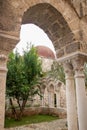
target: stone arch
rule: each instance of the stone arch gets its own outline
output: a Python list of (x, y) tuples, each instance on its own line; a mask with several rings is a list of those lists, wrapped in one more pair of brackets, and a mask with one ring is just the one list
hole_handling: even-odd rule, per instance
[(47, 85), (45, 83), (41, 85), (41, 91), (43, 94)]
[(44, 96), (46, 95), (44, 95), (46, 87), (46, 84), (44, 83), (40, 86), (41, 96), (42, 94), (41, 100), (42, 104), (41, 102), (42, 105), (40, 106), (44, 107), (45, 105), (45, 101)]
[(57, 82), (56, 80), (55, 91), (57, 99), (57, 104), (56, 105), (57, 107), (66, 108), (66, 88), (64, 83), (58, 80)]
[[(57, 51), (58, 58), (67, 54), (71, 53), (71, 52), (70, 48), (74, 45), (75, 45), (74, 50), (73, 48), (72, 52), (78, 50), (79, 48), (79, 43), (76, 44), (74, 32), (75, 33), (79, 32), (75, 30), (79, 30), (79, 20), (76, 14), (71, 6), (66, 1), (62, 1), (56, 2), (56, 0), (51, 0), (47, 1), (43, 0), (37, 0), (31, 1), (33, 0), (27, 1), (10, 1), (10, 2), (7, 0), (6, 2), (2, 2), (2, 6), (3, 5), (1, 9), (3, 9), (4, 4), (7, 10), (3, 11), (5, 19), (4, 23), (3, 20), (4, 18), (2, 17), (0, 24), (1, 33), (7, 34), (10, 35), (10, 39), (14, 39), (14, 40), (8, 49), (8, 51), (12, 50), (17, 43), (17, 42), (19, 35), (20, 27), (21, 23), (26, 23), (24, 20), (24, 15), (29, 11), (30, 13), (33, 8), (32, 16), (35, 16), (33, 15), (37, 13), (41, 6), (42, 10), (43, 9), (38, 17), (42, 18), (40, 19), (44, 18), (44, 23), (47, 17), (49, 18), (49, 22), (51, 22), (49, 25), (51, 25), (50, 28), (50, 29), (44, 26), (41, 22), (42, 21), (35, 23), (38, 24), (41, 28), (45, 29), (44, 30), (48, 35), (52, 41), (55, 47), (58, 52)], [(75, 29), (72, 23), (76, 21), (74, 20), (78, 21), (74, 24), (76, 24)], [(60, 21), (58, 21), (56, 17), (60, 18)], [(49, 10), (52, 14), (52, 16), (50, 16)], [(44, 17), (40, 17), (41, 13), (43, 16)], [(59, 29), (59, 32), (57, 32), (55, 31)], [(45, 15), (43, 15), (43, 12), (45, 12)], [(14, 18), (14, 22), (13, 24), (13, 19), (11, 18)], [(35, 18), (33, 19), (34, 21), (32, 22), (35, 22)], [(36, 8), (38, 10), (33, 10)], [(60, 34), (61, 36), (63, 38), (60, 38)], [(5, 11), (8, 10), (8, 13)], [(6, 24), (6, 20), (7, 18), (7, 23)], [(47, 16), (49, 13), (49, 17)], [(63, 34), (67, 34), (66, 36)], [(66, 6), (66, 8), (63, 7)], [(30, 19), (29, 23), (31, 21)], [(51, 23), (52, 23), (54, 24), (52, 25)], [(61, 32), (61, 34), (58, 33)], [(67, 38), (68, 40), (68, 41), (66, 40)], [(8, 44), (5, 45), (8, 46)], [(23, 22), (22, 20), (23, 17)], [(46, 21), (46, 23), (45, 26), (47, 23)], [(62, 23), (61, 25), (59, 24)], [(7, 5), (6, 3), (7, 1)], [(10, 22), (10, 26), (9, 24)], [(4, 47), (3, 49), (5, 49)], [(7, 17), (6, 16), (9, 16)], [(10, 40), (9, 41), (10, 43)]]
[[(48, 4), (50, 3), (40, 3), (38, 4), (37, 4), (31, 7), (24, 13), (22, 23), (25, 24), (31, 23), (35, 24), (43, 29), (47, 34), (51, 40), (52, 41), (57, 53), (57, 57), (59, 58), (60, 57), (68, 54), (79, 49), (79, 43), (76, 44), (76, 43), (75, 39), (74, 34), (70, 28), (68, 22), (67, 23), (63, 15), (52, 5), (51, 5), (52, 3)], [(71, 49), (74, 44), (76, 46), (72, 49)]]
[(54, 106), (54, 87), (55, 87), (53, 82), (50, 82), (47, 87), (48, 95), (48, 106), (51, 108), (55, 107)]
[(53, 82), (49, 82), (48, 87), (47, 85), (47, 90), (51, 92), (54, 92), (54, 83)]
[(55, 91), (60, 91), (60, 89), (63, 83), (61, 81), (57, 81), (56, 85), (55, 86)]
[[(2, 25), (3, 28), (4, 30), (8, 30), (9, 29), (9, 32), (10, 30), (12, 31), (12, 30), (16, 30), (17, 29), (17, 32), (20, 28), (18, 28), (18, 25), (20, 25), (21, 24), (22, 16), (23, 16), (23, 13), (27, 11), (27, 9), (31, 8), (33, 6), (37, 5), (38, 4), (46, 3), (52, 5), (55, 9), (57, 9), (64, 17), (68, 23), (75, 20), (75, 19), (78, 19), (78, 17), (74, 10), (70, 5), (69, 3), (64, 0), (62, 1), (62, 0), (60, 0), (58, 2), (56, 0), (33, 0), (34, 1), (30, 0), (28, 1), (29, 0), (21, 1), (21, 0), (18, 1), (15, 0), (15, 1), (12, 1), (12, 0), (10, 1), (9, 0), (6, 0), (5, 2), (4, 1), (1, 1), (0, 6), (2, 7), (0, 8), (1, 13), (3, 13), (6, 16), (9, 16), (5, 18), (9, 18), (9, 20), (7, 21), (9, 24), (11, 24), (10, 26), (9, 25), (7, 26), (7, 24), (6, 25)], [(11, 20), (11, 18), (13, 18), (14, 17), (14, 23), (12, 22), (13, 21), (13, 19), (12, 19), (12, 21), (10, 21)], [(15, 27), (15, 25), (17, 25), (17, 27), (16, 28), (14, 28)], [(13, 24), (14, 27), (12, 28), (12, 26), (11, 26)], [(8, 22), (8, 21), (10, 21), (11, 23)], [(5, 10), (4, 10), (4, 7), (5, 7)], [(4, 16), (2, 16), (2, 19)], [(70, 25), (70, 28), (71, 28), (71, 25)], [(65, 9), (64, 7), (66, 7)], [(2, 12), (2, 10), (4, 11)], [(4, 21), (5, 23), (6, 21)], [(14, 23), (16, 24), (14, 25)], [(78, 25), (78, 23), (76, 23)], [(9, 11), (7, 12), (7, 11)], [(14, 16), (12, 17), (12, 16)], [(3, 21), (3, 19), (2, 20)], [(15, 19), (16, 18), (16, 19)], [(75, 19), (74, 18), (75, 18)], [(6, 28), (7, 27), (7, 28)]]

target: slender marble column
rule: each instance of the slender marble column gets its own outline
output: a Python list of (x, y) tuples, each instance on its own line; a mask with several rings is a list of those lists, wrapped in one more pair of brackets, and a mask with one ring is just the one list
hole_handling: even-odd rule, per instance
[(60, 93), (61, 85), (63, 85), (59, 82), (58, 82), (55, 89), (56, 93), (56, 107), (58, 108), (62, 106), (60, 106), (61, 102), (60, 99), (61, 101), (60, 97)]
[(47, 105), (51, 108), (54, 107), (53, 99), (54, 97), (53, 98), (53, 93), (50, 89), (49, 87), (48, 89), (48, 104), (50, 105)]
[(41, 90), (42, 100), (41, 106), (44, 107), (45, 106), (44, 97), (45, 88), (42, 86)]
[(52, 102), (51, 107), (54, 108), (54, 92), (51, 92), (51, 104)]
[(57, 104), (57, 108), (61, 107), (60, 106), (60, 92), (57, 92), (56, 96)]
[(44, 93), (42, 93), (42, 107), (44, 107), (45, 106), (44, 101)]
[(50, 91), (49, 94), (49, 107), (52, 108), (52, 96)]
[(5, 97), (6, 83), (6, 76), (7, 72), (6, 63), (7, 60), (6, 56), (2, 55), (0, 55), (0, 129), (3, 130), (4, 129), (4, 125), (5, 113)]
[(75, 72), (75, 76), (76, 88), (77, 102), (78, 117), (79, 129), (80, 130), (87, 130), (87, 102), (86, 98), (85, 85), (85, 78), (83, 69), (84, 67), (84, 63), (83, 58), (82, 60), (81, 58), (76, 60), (74, 59), (72, 63), (73, 63), (73, 65)]
[(50, 91), (48, 91), (48, 105), (50, 108)]
[(73, 73), (73, 69), (71, 64), (69, 63), (64, 63), (63, 66), (64, 66), (66, 81), (66, 95), (67, 109), (67, 116), (68, 126), (68, 130), (78, 130), (77, 121), (77, 117), (76, 102), (75, 87), (74, 78)]

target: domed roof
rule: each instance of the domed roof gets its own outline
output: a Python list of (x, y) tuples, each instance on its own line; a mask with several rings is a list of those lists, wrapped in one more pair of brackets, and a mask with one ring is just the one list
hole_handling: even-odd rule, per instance
[(39, 56), (44, 56), (42, 57), (54, 59), (55, 58), (55, 54), (54, 53), (49, 47), (38, 45), (37, 47), (36, 45), (37, 52)]

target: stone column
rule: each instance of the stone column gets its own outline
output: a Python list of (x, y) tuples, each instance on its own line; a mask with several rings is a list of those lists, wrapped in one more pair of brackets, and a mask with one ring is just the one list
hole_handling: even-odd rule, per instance
[(74, 79), (72, 65), (69, 63), (65, 63), (63, 64), (64, 68), (66, 81), (66, 95), (67, 109), (67, 116), (68, 126), (68, 130), (78, 130), (77, 121), (77, 117), (76, 102), (75, 87)]
[(51, 108), (54, 108), (54, 92), (51, 92)]
[(54, 93), (51, 91), (49, 91), (48, 94), (49, 94), (48, 96), (48, 100), (49, 104), (48, 102), (50, 108), (54, 108)]
[(41, 102), (41, 106), (44, 107), (45, 105), (44, 100), (44, 96), (45, 88), (42, 87), (41, 90), (41, 96), (42, 94)]
[(61, 107), (60, 106), (60, 91), (57, 91), (56, 96), (57, 104), (57, 108)]
[(57, 105), (56, 103), (57, 108), (59, 108), (61, 103), (60, 98), (60, 94), (61, 84), (62, 83), (58, 82), (55, 88), (56, 94), (56, 101)]
[(86, 98), (85, 85), (85, 78), (83, 69), (84, 67), (84, 62), (83, 58), (76, 58), (78, 59), (74, 59), (72, 63), (73, 63), (73, 65), (75, 72), (75, 77), (76, 89), (77, 103), (78, 116), (79, 130), (87, 130), (87, 102)]
[(50, 105), (51, 109), (53, 105), (52, 102), (52, 92), (50, 92)]
[(51, 95), (49, 90), (48, 93), (48, 106), (51, 107)]
[(45, 106), (44, 101), (44, 93), (42, 93), (42, 107), (44, 107)]
[(5, 113), (5, 97), (6, 83), (6, 76), (7, 72), (6, 63), (7, 60), (6, 56), (2, 55), (0, 55), (0, 129), (3, 130), (4, 129), (4, 125)]

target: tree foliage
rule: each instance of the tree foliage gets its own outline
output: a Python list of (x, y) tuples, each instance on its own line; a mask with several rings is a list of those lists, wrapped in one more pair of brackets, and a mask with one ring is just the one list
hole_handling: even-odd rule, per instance
[[(12, 107), (13, 113), (15, 117), (15, 119), (17, 119), (21, 118), (27, 101), (28, 99), (32, 99), (32, 98), (35, 94), (39, 94), (39, 93), (38, 89), (35, 89), (35, 85), (37, 85), (40, 77), (42, 76), (42, 73), (41, 62), (38, 57), (38, 55), (35, 48), (33, 47), (32, 46), (29, 52), (28, 49), (24, 51), (24, 55), (22, 56), (21, 57), (17, 51), (16, 52), (14, 55), (13, 51), (9, 56), (9, 60), (7, 66), (8, 67), (7, 80), (6, 87), (7, 85), (7, 94), (10, 98), (10, 102)], [(20, 109), (20, 113), (18, 115), (17, 113), (14, 106), (12, 98), (15, 98), (17, 101), (18, 105)]]
[(61, 65), (60, 66), (58, 62), (54, 61), (52, 66), (51, 71), (48, 72), (48, 74), (49, 76), (54, 78), (55, 79), (59, 80), (65, 84), (65, 76), (63, 67)]

